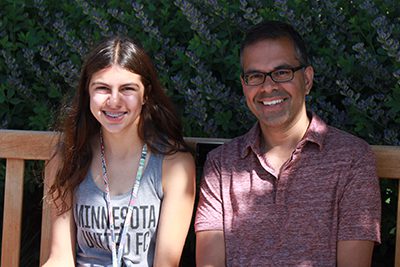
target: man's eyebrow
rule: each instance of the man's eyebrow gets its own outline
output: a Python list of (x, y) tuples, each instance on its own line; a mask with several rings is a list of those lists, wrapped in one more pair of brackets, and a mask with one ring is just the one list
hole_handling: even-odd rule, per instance
[[(288, 69), (293, 68), (293, 65), (289, 64), (283, 64), (279, 65), (275, 67), (270, 71), (267, 71), (270, 72), (280, 69)], [(249, 69), (246, 71), (242, 73), (248, 74), (255, 73), (268, 73), (264, 71), (262, 71), (258, 69)]]
[(281, 65), (280, 65), (274, 68), (274, 70), (281, 69), (289, 69), (295, 67), (293, 65), (289, 64), (283, 64)]
[(254, 73), (258, 73), (263, 71), (256, 69), (248, 69), (247, 71), (243, 71), (243, 73), (247, 74)]

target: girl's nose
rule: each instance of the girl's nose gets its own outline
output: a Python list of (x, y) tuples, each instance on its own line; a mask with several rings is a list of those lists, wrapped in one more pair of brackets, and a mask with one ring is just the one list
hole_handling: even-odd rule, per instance
[(118, 105), (119, 103), (120, 98), (119, 93), (120, 92), (112, 92), (109, 97), (107, 101), (109, 106), (114, 107)]

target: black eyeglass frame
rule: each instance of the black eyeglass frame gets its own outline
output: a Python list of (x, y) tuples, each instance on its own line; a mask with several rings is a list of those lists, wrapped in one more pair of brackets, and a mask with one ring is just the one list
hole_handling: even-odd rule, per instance
[[(247, 86), (257, 86), (263, 84), (265, 81), (267, 76), (269, 76), (272, 80), (273, 81), (277, 83), (282, 83), (291, 81), (294, 77), (294, 73), (299, 70), (307, 67), (309, 65), (300, 65), (300, 66), (289, 68), (282, 68), (276, 69), (270, 72), (263, 72), (259, 71), (248, 73), (242, 73), (242, 77), (244, 81)], [(284, 80), (278, 80), (278, 81), (273, 78), (272, 73), (279, 71), (281, 71), (282, 70), (291, 70), (292, 72), (291, 78)], [(263, 74), (263, 81), (257, 84), (248, 84), (248, 80), (246, 77), (247, 75), (254, 74), (254, 73), (261, 74)]]

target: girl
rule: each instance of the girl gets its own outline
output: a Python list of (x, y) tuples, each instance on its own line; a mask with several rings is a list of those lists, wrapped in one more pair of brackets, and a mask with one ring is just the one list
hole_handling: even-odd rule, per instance
[(48, 193), (53, 205), (52, 240), (50, 257), (44, 266), (178, 266), (193, 211), (195, 192), (195, 170), (194, 161), (182, 137), (180, 123), (173, 110), (172, 105), (162, 89), (152, 62), (141, 46), (129, 39), (121, 37), (112, 37), (99, 44), (89, 55), (83, 65), (80, 80), (74, 100), (64, 119), (63, 134), (54, 161), (57, 167), (56, 177)]

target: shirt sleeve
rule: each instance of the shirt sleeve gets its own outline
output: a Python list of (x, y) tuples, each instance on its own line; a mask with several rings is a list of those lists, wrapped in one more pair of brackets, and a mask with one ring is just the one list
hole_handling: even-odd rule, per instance
[(209, 154), (205, 163), (203, 171), (203, 175), (200, 187), (199, 200), (195, 220), (195, 232), (201, 231), (212, 230), (223, 230), (223, 212), (221, 184), (221, 177), (220, 166), (216, 160)]
[(376, 174), (376, 170), (374, 154), (367, 144), (362, 154), (356, 155), (348, 173), (348, 182), (346, 186), (342, 197), (339, 203), (339, 227), (338, 240), (368, 240), (380, 243), (380, 232), (381, 204), (379, 180)]

